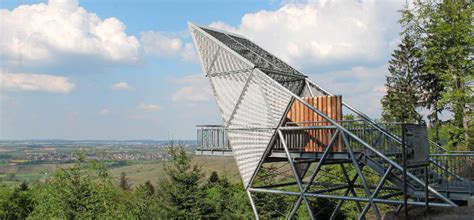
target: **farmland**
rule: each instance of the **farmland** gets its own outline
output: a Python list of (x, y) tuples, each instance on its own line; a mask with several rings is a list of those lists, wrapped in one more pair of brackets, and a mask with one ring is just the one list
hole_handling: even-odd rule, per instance
[[(17, 184), (23, 181), (31, 182), (34, 181), (44, 181), (56, 170), (72, 166), (76, 160), (74, 153), (80, 149), (84, 151), (88, 160), (100, 160), (104, 161), (112, 175), (118, 179), (124, 172), (132, 185), (137, 186), (147, 181), (154, 183), (158, 183), (163, 176), (164, 171), (163, 166), (168, 156), (166, 150), (168, 146), (166, 142), (145, 142), (135, 141), (131, 142), (101, 141), (76, 142), (72, 141), (51, 141), (9, 142), (5, 141), (0, 144), (0, 184)], [(226, 176), (231, 182), (236, 183), (240, 181), (237, 168), (235, 162), (232, 157), (222, 157), (192, 156), (192, 163), (199, 166), (206, 176), (215, 171), (221, 176)], [(188, 143), (184, 142), (183, 146), (185, 146), (188, 152), (192, 155), (193, 147), (192, 142)]]

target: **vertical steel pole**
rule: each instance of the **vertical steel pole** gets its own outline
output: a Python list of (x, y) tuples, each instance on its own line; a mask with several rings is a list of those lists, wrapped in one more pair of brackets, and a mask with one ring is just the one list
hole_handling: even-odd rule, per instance
[(403, 174), (403, 203), (405, 219), (408, 219), (408, 212), (407, 205), (408, 207), (407, 200), (407, 177), (406, 158), (406, 153), (405, 134), (405, 126), (402, 126), (402, 156)]
[(429, 184), (428, 173), (428, 165), (426, 165), (424, 170), (425, 170), (425, 199), (426, 212), (428, 213), (429, 207), (429, 193), (428, 188)]

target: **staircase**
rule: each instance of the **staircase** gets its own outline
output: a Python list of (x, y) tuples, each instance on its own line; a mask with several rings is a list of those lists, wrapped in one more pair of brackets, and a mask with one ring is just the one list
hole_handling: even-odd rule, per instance
[[(429, 185), (435, 190), (451, 200), (459, 203), (466, 202), (468, 198), (474, 195), (474, 183), (472, 173), (472, 166), (474, 162), (474, 152), (450, 152), (430, 140), (430, 163), (427, 172)], [(362, 120), (344, 121), (340, 122), (343, 126), (380, 152), (397, 163), (402, 165), (402, 149), (400, 135), (401, 137), (401, 124), (377, 124), (367, 120), (361, 119)], [(376, 155), (357, 142), (353, 141), (351, 145), (362, 153), (361, 162), (381, 175), (383, 175), (390, 165), (387, 162)], [(408, 195), (421, 199), (424, 197), (424, 189), (412, 179), (408, 180)], [(393, 172), (389, 179), (392, 183), (401, 189), (403, 188), (403, 183), (402, 172)], [(425, 172), (423, 168), (410, 168), (406, 171), (412, 174), (417, 178), (424, 181), (425, 176)]]

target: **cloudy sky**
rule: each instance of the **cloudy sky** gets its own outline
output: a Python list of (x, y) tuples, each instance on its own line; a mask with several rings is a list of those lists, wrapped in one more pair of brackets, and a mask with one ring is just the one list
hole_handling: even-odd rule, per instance
[(399, 40), (398, 11), (406, 0), (392, 0), (288, 1), (220, 0), (198, 1), (147, 0), (143, 1), (88, 0), (79, 2), (75, 0), (25, 1), (0, 0), (0, 139), (166, 139), (170, 133), (174, 138), (191, 139), (195, 138), (195, 125), (221, 123), (219, 115), (187, 29), (187, 21), (235, 32), (241, 33), (306, 74), (314, 81), (333, 93), (343, 95), (343, 99), (373, 117), (380, 117), (380, 98), (384, 93), (384, 80), (391, 51), (395, 48)]

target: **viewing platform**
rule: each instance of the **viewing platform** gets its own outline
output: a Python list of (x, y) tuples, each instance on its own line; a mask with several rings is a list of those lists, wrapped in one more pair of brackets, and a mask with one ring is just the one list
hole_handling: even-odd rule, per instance
[(429, 140), (427, 126), (423, 124), (380, 123), (343, 101), (342, 96), (332, 94), (313, 82), (305, 75), (245, 37), (241, 35), (189, 23), (189, 28), (198, 52), (204, 73), (210, 83), (224, 126), (205, 125), (197, 127), (197, 155), (233, 156), (256, 218), (260, 216), (254, 202), (255, 193), (277, 194), (296, 197), (287, 219), (292, 219), (303, 203), (310, 218), (315, 219), (315, 211), (311, 206), (311, 199), (322, 198), (339, 201), (332, 211), (331, 219), (335, 218), (342, 207), (350, 201), (359, 211), (359, 219), (364, 219), (369, 210), (378, 219), (383, 219), (379, 205), (389, 206), (398, 213), (401, 209), (408, 210), (408, 206), (423, 206), (454, 207), (465, 204), (474, 194), (473, 167), (474, 152), (452, 152)]
[(233, 156), (232, 151), (230, 147), (229, 140), (223, 126), (219, 125), (197, 125), (197, 147), (195, 151), (195, 155), (208, 156)]

